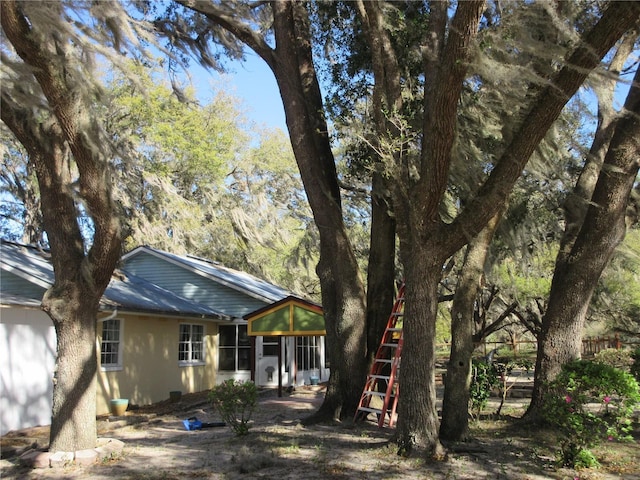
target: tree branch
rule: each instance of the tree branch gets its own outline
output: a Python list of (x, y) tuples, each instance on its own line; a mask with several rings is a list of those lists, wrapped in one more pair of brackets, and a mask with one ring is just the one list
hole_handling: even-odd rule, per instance
[[(261, 57), (273, 71), (276, 67), (275, 62), (275, 53), (265, 40), (263, 36), (254, 31), (248, 24), (243, 21), (242, 16), (238, 15), (238, 9), (242, 7), (241, 2), (235, 3), (233, 9), (227, 8), (224, 4), (215, 4), (208, 0), (176, 0), (177, 3), (187, 8), (204, 16), (210, 20), (215, 24), (219, 25), (232, 34), (239, 40), (244, 43)], [(245, 4), (247, 11), (270, 3), (272, 2), (253, 2)]]
[(513, 302), (491, 323), (483, 328), (478, 332), (474, 336), (474, 342), (479, 342), (483, 339), (487, 337), (491, 334), (497, 331), (502, 327), (504, 322), (510, 315), (514, 313), (518, 305), (518, 302)]
[[(417, 205), (422, 205), (421, 220), (432, 224), (437, 221), (440, 202), (446, 188), (450, 168), (452, 147), (454, 143), (458, 103), (468, 68), (471, 41), (476, 34), (484, 6), (484, 1), (478, 0), (470, 1), (459, 2), (448, 33), (446, 44), (442, 47), (433, 39), (431, 48), (436, 50), (424, 52), (426, 57), (425, 68), (432, 68), (435, 72), (425, 71), (429, 76), (433, 75), (433, 86), (425, 89), (423, 128), (423, 144), (427, 148), (422, 148), (420, 162), (418, 186), (415, 192), (421, 198), (413, 198)], [(446, 2), (437, 2), (433, 7), (442, 9), (441, 3), (446, 5)], [(441, 25), (437, 25), (433, 28), (441, 29)]]
[[(82, 87), (84, 80), (83, 73), (74, 62), (78, 55), (77, 47), (62, 28), (48, 31), (29, 17), (23, 4), (11, 0), (0, 2), (1, 23), (5, 34), (24, 63), (29, 66), (47, 101), (78, 168), (79, 176), (80, 194), (93, 220), (95, 233), (88, 257), (88, 268), (82, 270), (89, 273), (88, 283), (97, 285), (100, 293), (108, 283), (112, 272), (112, 267), (120, 256), (121, 238), (122, 233), (116, 207), (111, 197), (111, 182), (106, 150), (100, 138), (100, 131), (95, 118), (89, 115), (89, 98), (83, 95)], [(39, 142), (40, 155), (39, 160), (41, 172), (45, 166), (51, 176), (63, 175), (59, 166), (51, 163), (55, 160), (46, 154), (47, 141), (54, 141), (44, 135)], [(69, 252), (70, 242), (77, 239), (81, 243), (82, 238), (55, 238), (60, 232), (50, 227), (47, 232), (53, 249)], [(48, 8), (52, 16), (59, 22), (62, 15), (62, 4), (50, 2), (37, 8)], [(73, 257), (85, 261), (82, 245), (76, 245)], [(66, 178), (59, 180), (63, 191), (69, 186)], [(74, 207), (73, 214), (77, 214)]]
[(505, 201), (533, 152), (569, 100), (583, 83), (590, 72), (600, 64), (601, 59), (629, 29), (633, 28), (640, 16), (640, 2), (611, 2), (596, 25), (583, 37), (584, 39), (567, 60), (566, 64), (558, 73), (547, 88), (538, 95), (538, 100), (527, 116), (488, 178), (475, 197), (469, 201), (462, 212), (450, 225), (444, 226), (449, 245), (452, 253), (462, 247), (469, 239), (479, 232)]

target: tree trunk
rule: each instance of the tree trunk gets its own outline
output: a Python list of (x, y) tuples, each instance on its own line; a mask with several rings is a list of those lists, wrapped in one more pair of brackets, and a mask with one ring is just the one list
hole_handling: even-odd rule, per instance
[(469, 416), (468, 411), (469, 406), (472, 363), (472, 356), (474, 349), (474, 317), (475, 305), (482, 287), (485, 265), (493, 236), (502, 215), (498, 215), (492, 219), (485, 229), (475, 238), (468, 245), (462, 270), (458, 285), (455, 292), (451, 313), (452, 320), (451, 329), (451, 336), (452, 342), (449, 362), (445, 379), (445, 386), (442, 411), (442, 422), (440, 428), (440, 437), (445, 440), (458, 441), (467, 439), (469, 429), (468, 420)]
[(323, 308), (331, 368), (329, 383), (323, 403), (316, 414), (304, 421), (308, 424), (319, 421), (338, 420), (353, 417), (361, 394), (362, 387), (366, 373), (364, 317), (364, 297), (361, 282), (350, 265), (338, 265), (335, 260), (340, 257), (340, 252), (346, 252), (349, 248), (339, 235), (334, 240), (326, 237), (321, 241), (321, 258), (316, 269), (321, 283)]
[(403, 326), (403, 346), (402, 357), (411, 361), (404, 361), (399, 374), (399, 383), (401, 391), (398, 407), (397, 439), (400, 454), (409, 455), (415, 449), (422, 451), (430, 458), (440, 458), (444, 452), (438, 438), (439, 423), (436, 406), (435, 363), (435, 330), (438, 301), (438, 287), (443, 260), (428, 246), (414, 242), (411, 249), (402, 257), (406, 276), (404, 321)]
[[(367, 341), (368, 361), (372, 362), (385, 329), (394, 300), (395, 260), (395, 221), (390, 213), (393, 209), (388, 182), (380, 171), (375, 171), (372, 177), (372, 191), (371, 246), (368, 265), (367, 300)], [(356, 5), (371, 51), (372, 65), (375, 79), (372, 97), (372, 112), (377, 131), (381, 134), (389, 132), (391, 137), (400, 137), (399, 131), (392, 118), (401, 111), (403, 103), (397, 59), (394, 55), (390, 40), (383, 27), (381, 2), (365, 2), (359, 0)], [(378, 158), (379, 167), (383, 172), (385, 162), (398, 163), (402, 162), (401, 148), (397, 148), (392, 158)], [(371, 139), (374, 145), (378, 139)], [(374, 150), (380, 151), (380, 144)]]
[(592, 86), (598, 101), (598, 121), (592, 144), (586, 158), (584, 166), (573, 190), (564, 203), (565, 227), (556, 261), (556, 264), (564, 264), (567, 260), (577, 236), (583, 224), (592, 195), (611, 140), (613, 136), (618, 115), (614, 107), (614, 96), (620, 72), (633, 48), (637, 35), (633, 32), (628, 35), (617, 49), (608, 69), (610, 75), (602, 78)]
[(582, 227), (565, 262), (557, 263), (552, 283), (548, 309), (543, 319), (542, 335), (539, 340), (532, 401), (527, 412), (527, 417), (537, 421), (544, 406), (545, 385), (555, 378), (565, 363), (580, 357), (582, 332), (590, 300), (603, 270), (609, 262), (616, 248), (622, 241), (626, 232), (625, 217), (631, 191), (639, 169), (640, 145), (640, 69), (638, 69), (626, 101), (622, 115), (617, 124)]
[[(446, 224), (440, 219), (438, 208), (446, 190), (455, 131), (455, 120), (461, 85), (465, 78), (469, 43), (476, 32), (483, 6), (483, 2), (459, 2), (446, 39), (444, 33), (448, 16), (444, 4), (433, 2), (433, 33), (424, 52), (426, 81), (423, 137), (418, 180), (404, 177), (393, 191), (401, 255), (407, 274), (406, 310), (404, 363), (400, 375), (402, 394), (399, 411), (398, 434), (401, 448), (409, 452), (414, 443), (424, 443), (427, 451), (438, 454), (439, 446), (435, 431), (428, 430), (438, 426), (432, 401), (433, 367), (433, 344), (421, 345), (422, 351), (414, 345), (412, 336), (424, 329), (421, 339), (433, 342), (432, 329), (435, 325), (437, 296), (436, 291), (444, 261), (484, 228), (505, 204), (507, 197), (531, 155), (566, 103), (584, 81), (588, 72), (598, 65), (602, 57), (637, 20), (640, 7), (635, 3), (614, 2), (568, 58), (567, 63), (554, 77), (552, 85), (538, 95), (540, 101), (536, 102), (484, 183), (453, 222)], [(425, 291), (420, 295), (420, 284)]]
[[(33, 162), (27, 160), (26, 167), (25, 188), (21, 189), (20, 196), (24, 206), (22, 243), (30, 245), (44, 245), (42, 219), (40, 205), (40, 201), (34, 183), (34, 169)], [(20, 183), (16, 182), (17, 186)]]
[(366, 374), (365, 293), (359, 269), (343, 220), (340, 195), (334, 158), (330, 145), (321, 94), (312, 58), (308, 15), (305, 5), (291, 2), (273, 2), (273, 9), (278, 61), (270, 63), (280, 89), (294, 153), (320, 236), (320, 259), (316, 269), (320, 280), (331, 371), (327, 393), (319, 411), (306, 422), (354, 417)]
[[(52, 319), (57, 333), (57, 362), (54, 380), (50, 450), (71, 452), (96, 447), (96, 320), (99, 301), (110, 279), (121, 252), (122, 235), (117, 207), (112, 200), (108, 158), (111, 153), (108, 147), (100, 144), (96, 122), (90, 116), (92, 98), (83, 96), (85, 75), (74, 67), (75, 51), (67, 50), (72, 43), (63, 28), (47, 28), (39, 23), (46, 15), (28, 16), (29, 8), (48, 8), (51, 22), (64, 22), (62, 5), (55, 2), (34, 5), (6, 0), (0, 3), (3, 31), (33, 77), (27, 75), (20, 81), (35, 83), (20, 91), (43, 91), (48, 109), (44, 112), (39, 110), (42, 100), (39, 96), (32, 106), (11, 97), (11, 90), (3, 88), (0, 111), (3, 120), (26, 149), (35, 168), (40, 192), (43, 223), (51, 249), (51, 258), (55, 277), (54, 284), (44, 295), (42, 307)], [(88, 253), (78, 221), (77, 201), (82, 203), (91, 217), (94, 233)]]
[(391, 206), (390, 201), (383, 188), (383, 181), (378, 174), (374, 174), (372, 182), (372, 189), (371, 206), (372, 210), (370, 244), (367, 275), (367, 350), (368, 364), (370, 365), (374, 358), (386, 326), (394, 302), (396, 273), (395, 264), (395, 220), (390, 215)]
[(95, 377), (97, 369), (96, 330), (97, 300), (87, 294), (88, 288), (70, 284), (67, 288), (55, 286), (46, 293), (43, 302), (43, 308), (53, 320), (57, 337), (57, 358), (54, 379), (52, 419), (50, 435), (50, 451), (69, 451), (96, 448), (96, 392)]
[[(97, 366), (96, 341), (96, 313), (100, 296), (95, 293), (95, 287), (87, 284), (79, 270), (82, 264), (82, 238), (76, 220), (76, 211), (72, 197), (59, 194), (70, 185), (68, 154), (62, 134), (55, 122), (37, 124), (26, 111), (16, 111), (4, 96), (1, 107), (2, 118), (23, 145), (35, 167), (39, 185), (44, 226), (51, 246), (55, 275), (54, 285), (45, 293), (41, 307), (51, 318), (55, 327), (57, 347), (56, 366), (53, 381), (53, 404), (49, 451), (72, 451), (95, 448), (97, 435), (96, 422), (96, 392), (95, 377)], [(48, 145), (39, 144), (43, 138)], [(68, 260), (60, 262), (60, 257)]]
[(83, 261), (83, 241), (76, 219), (75, 205), (72, 197), (59, 193), (68, 189), (71, 182), (69, 156), (62, 133), (55, 122), (44, 122), (38, 126), (26, 110), (18, 111), (3, 96), (1, 108), (2, 119), (25, 147), (35, 168), (40, 190), (43, 221), (51, 247), (55, 276), (54, 285), (45, 293), (42, 303), (43, 310), (51, 317), (56, 331), (57, 353), (53, 385), (53, 405), (49, 447), (51, 451), (72, 451), (95, 448), (97, 435), (96, 422), (96, 392), (95, 377), (97, 366), (96, 341), (96, 316), (99, 299), (105, 287), (96, 290), (96, 285), (82, 272), (89, 273)]
[[(70, 175), (69, 153), (61, 131), (55, 121), (38, 123), (30, 115), (28, 109), (18, 110), (3, 96), (1, 106), (2, 118), (26, 149), (35, 167), (41, 198), (41, 204), (44, 226), (51, 248), (55, 277), (54, 285), (44, 294), (41, 307), (51, 318), (55, 327), (57, 347), (56, 367), (53, 380), (53, 398), (52, 421), (50, 432), (50, 451), (73, 451), (95, 448), (97, 436), (96, 421), (96, 391), (95, 376), (97, 368), (96, 337), (96, 326), (98, 302), (106, 286), (104, 279), (97, 284), (83, 253), (84, 244), (77, 220), (74, 198), (60, 193), (69, 190), (73, 180)], [(105, 257), (113, 270), (117, 256), (113, 254)], [(116, 241), (115, 251), (119, 253), (119, 243)]]
[(327, 336), (327, 344), (331, 370), (326, 396), (318, 412), (306, 421), (311, 422), (329, 419), (339, 419), (354, 415), (366, 375), (365, 293), (360, 271), (343, 221), (340, 190), (324, 112), (324, 108), (311, 50), (311, 35), (307, 5), (300, 2), (269, 2), (273, 17), (274, 49), (262, 33), (251, 29), (250, 24), (238, 8), (238, 16), (230, 6), (213, 3), (176, 0), (180, 4), (206, 17), (211, 23), (224, 29), (250, 48), (265, 61), (274, 74), (282, 99), (291, 143), (307, 196), (320, 236), (320, 259), (316, 269), (319, 276)]

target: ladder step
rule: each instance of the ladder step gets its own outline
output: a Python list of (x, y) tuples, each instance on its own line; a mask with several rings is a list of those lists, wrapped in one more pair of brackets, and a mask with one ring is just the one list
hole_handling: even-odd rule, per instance
[(372, 413), (376, 413), (379, 414), (383, 412), (381, 411), (383, 410), (369, 407), (362, 407), (362, 406), (358, 408), (359, 411), (363, 411)]
[[(382, 428), (388, 415), (390, 428), (395, 423), (396, 409), (400, 392), (399, 374), (401, 355), (403, 347), (403, 322), (401, 318), (404, 314), (404, 287), (403, 283), (398, 292), (383, 335), (364, 387), (354, 420), (358, 420), (360, 411), (378, 414), (378, 427)], [(369, 404), (372, 398), (381, 399), (383, 405), (379, 408), (372, 408)], [(383, 386), (385, 387), (383, 392), (379, 391)], [(381, 375), (383, 371), (387, 375)], [(386, 382), (385, 386), (382, 382)]]
[(365, 395), (378, 396), (383, 397), (387, 394), (385, 392), (381, 392), (369, 390), (366, 390), (362, 393)]

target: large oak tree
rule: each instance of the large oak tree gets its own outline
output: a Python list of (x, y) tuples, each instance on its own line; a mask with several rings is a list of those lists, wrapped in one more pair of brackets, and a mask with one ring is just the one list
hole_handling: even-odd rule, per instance
[[(57, 356), (54, 380), (50, 451), (74, 451), (96, 447), (96, 325), (98, 304), (121, 254), (122, 234), (119, 208), (112, 198), (112, 172), (108, 163), (113, 152), (91, 107), (99, 92), (94, 81), (91, 58), (103, 45), (92, 40), (84, 41), (69, 17), (62, 2), (22, 2), (9, 0), (0, 3), (2, 31), (8, 42), (2, 51), (3, 69), (1, 100), (1, 118), (25, 149), (36, 173), (41, 199), (42, 218), (50, 248), (55, 280), (42, 299), (42, 309), (51, 317), (56, 331)], [(103, 22), (104, 44), (113, 45), (125, 40)], [(91, 11), (104, 22), (106, 15), (112, 22), (122, 11), (118, 5), (109, 12), (97, 6)], [(84, 211), (91, 219), (91, 234), (82, 228), (78, 221)], [(82, 11), (86, 18), (91, 18), (88, 11)]]
[[(618, 39), (638, 21), (640, 5), (612, 2), (566, 56), (561, 67), (544, 88), (535, 87), (527, 93), (534, 97), (523, 114), (521, 124), (509, 138), (477, 192), (462, 205), (460, 212), (452, 222), (446, 222), (440, 214), (454, 157), (454, 144), (456, 140), (456, 119), (463, 85), (468, 81), (472, 46), (477, 33), (485, 4), (481, 1), (458, 2), (455, 13), (449, 15), (448, 2), (430, 2), (429, 30), (422, 43), (425, 81), (423, 123), (418, 154), (401, 158), (390, 156), (393, 202), (407, 284), (404, 334), (403, 367), (400, 373), (402, 392), (399, 408), (398, 439), (402, 451), (409, 453), (415, 446), (425, 448), (429, 454), (439, 454), (438, 421), (435, 405), (434, 346), (439, 281), (446, 260), (482, 230), (503, 206), (530, 157), (567, 102)], [(369, 36), (378, 41), (371, 52), (379, 57), (371, 63), (381, 65), (375, 73), (376, 86), (390, 98), (397, 96), (398, 84), (394, 77), (396, 55), (387, 28), (392, 24), (385, 20), (384, 2), (363, 2), (364, 24), (371, 30)], [(387, 137), (389, 144), (402, 144), (393, 138), (394, 130), (379, 131), (381, 138)]]
[[(527, 413), (528, 418), (537, 419), (544, 408), (546, 385), (556, 377), (563, 365), (582, 356), (582, 334), (593, 294), (602, 274), (625, 235), (628, 227), (628, 219), (632, 223), (636, 221), (635, 212), (628, 218), (631, 194), (638, 175), (640, 152), (640, 68), (636, 68), (636, 72), (624, 105), (618, 116), (612, 111), (613, 85), (609, 84), (609, 89), (601, 89), (601, 113), (598, 131), (591, 149), (591, 156), (574, 191), (574, 198), (566, 205), (568, 221), (562, 249), (557, 258), (547, 310), (543, 318), (537, 355), (533, 398)], [(637, 38), (635, 33), (627, 47), (631, 47)], [(626, 57), (623, 53), (619, 68)]]
[(289, 134), (294, 154), (319, 234), (320, 244), (320, 256), (316, 269), (321, 288), (321, 296), (327, 331), (327, 342), (332, 369), (326, 396), (316, 418), (340, 418), (353, 416), (361, 391), (362, 383), (352, 379), (364, 379), (366, 368), (365, 290), (360, 270), (344, 222), (340, 189), (323, 106), (323, 101), (312, 55), (312, 39), (307, 5), (299, 2), (270, 2), (254, 4), (249, 2), (221, 3), (206, 1), (177, 0), (194, 15), (189, 24), (180, 15), (174, 23), (171, 17), (160, 17), (156, 22), (159, 28), (171, 41), (196, 50), (202, 62), (215, 67), (215, 56), (210, 50), (221, 45), (229, 52), (237, 52), (246, 47), (256, 53), (271, 69), (277, 82), (283, 102)]

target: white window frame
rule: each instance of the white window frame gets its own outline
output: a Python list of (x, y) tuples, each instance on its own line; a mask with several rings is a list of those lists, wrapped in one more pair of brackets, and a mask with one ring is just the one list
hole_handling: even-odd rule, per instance
[[(101, 327), (101, 332), (100, 341), (98, 346), (100, 367), (101, 371), (119, 371), (123, 369), (123, 350), (124, 328), (124, 319), (117, 318), (100, 319)], [(118, 341), (111, 340), (107, 340), (107, 342), (112, 344), (117, 343), (117, 352), (109, 352), (117, 354), (117, 363), (103, 363), (103, 346), (105, 342), (104, 333), (104, 327), (107, 322), (118, 322)]]
[(307, 371), (321, 368), (321, 336), (297, 336), (295, 341), (296, 349), (296, 358), (298, 369), (301, 370)]
[[(206, 365), (206, 354), (205, 347), (206, 349), (205, 334), (206, 329), (203, 324), (186, 323), (179, 323), (178, 342), (178, 362), (180, 366)], [(193, 339), (193, 330), (195, 326), (201, 329), (201, 338), (199, 342), (201, 345), (200, 352), (201, 350), (201, 359), (193, 359), (194, 350), (193, 346), (195, 342)], [(185, 342), (182, 341), (182, 333), (183, 327), (189, 327), (189, 339)], [(187, 347), (186, 351), (189, 358), (187, 359), (180, 359), (180, 356), (183, 350), (181, 348), (184, 343)]]

